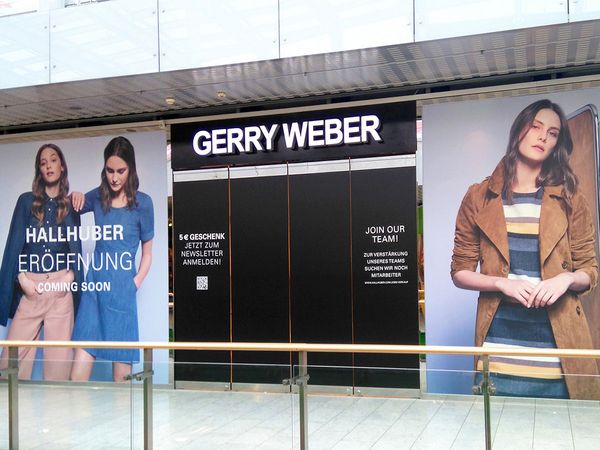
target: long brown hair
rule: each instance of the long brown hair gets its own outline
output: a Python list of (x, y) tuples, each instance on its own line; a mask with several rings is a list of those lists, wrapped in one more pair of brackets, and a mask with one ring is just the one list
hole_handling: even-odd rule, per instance
[(560, 120), (560, 129), (556, 144), (548, 158), (543, 162), (541, 170), (536, 180), (536, 187), (547, 186), (564, 185), (563, 193), (568, 207), (571, 207), (571, 199), (577, 190), (578, 182), (577, 178), (570, 166), (569, 161), (573, 149), (573, 145), (566, 117), (561, 107), (547, 99), (541, 99), (529, 105), (519, 113), (511, 126), (506, 154), (504, 158), (504, 177), (503, 194), (510, 202), (512, 198), (512, 188), (516, 180), (516, 163), (520, 156), (519, 145), (525, 134), (531, 127), (538, 112), (543, 109), (549, 109), (555, 112)]
[(55, 151), (59, 157), (63, 169), (58, 182), (59, 188), (59, 192), (56, 198), (57, 204), (57, 223), (61, 223), (68, 214), (70, 207), (70, 200), (68, 196), (69, 189), (68, 170), (65, 158), (61, 149), (55, 144), (48, 143), (41, 146), (36, 154), (34, 178), (32, 184), (33, 201), (31, 210), (33, 215), (38, 221), (41, 226), (44, 220), (44, 210), (45, 190), (46, 184), (44, 180), (40, 169), (41, 155), (43, 150), (49, 148)]
[[(123, 187), (127, 200), (127, 207), (131, 208), (137, 205), (136, 196), (139, 185), (139, 181), (136, 169), (135, 153), (133, 146), (129, 140), (121, 135), (112, 139), (107, 145), (104, 151), (104, 164), (106, 165), (107, 160), (113, 156), (119, 157), (125, 161), (129, 170), (127, 181)], [(111, 209), (112, 200), (116, 195), (109, 185), (106, 175), (106, 170), (104, 166), (101, 172), (100, 194), (103, 211), (107, 212)]]

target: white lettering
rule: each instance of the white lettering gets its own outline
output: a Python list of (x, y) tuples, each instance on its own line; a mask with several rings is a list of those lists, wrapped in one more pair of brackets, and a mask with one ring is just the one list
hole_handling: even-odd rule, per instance
[(370, 134), (373, 139), (378, 142), (382, 142), (382, 139), (378, 132), (380, 125), (380, 121), (378, 117), (374, 115), (361, 116), (361, 142), (365, 143), (369, 142), (368, 135)]
[(47, 253), (42, 256), (41, 261), (42, 271), (45, 272), (50, 272), (55, 271), (54, 266), (54, 259), (52, 254), (48, 253)]
[(67, 234), (66, 239), (68, 241), (75, 241), (77, 238), (77, 227), (66, 227)]
[[(201, 156), (205, 156), (210, 155), (212, 150), (210, 138), (210, 134), (204, 130), (200, 130), (194, 135), (193, 142), (193, 146), (194, 150), (197, 154)], [(201, 137), (202, 138), (206, 139), (200, 142)]]
[(35, 228), (31, 228), (29, 227), (27, 228), (26, 229), (26, 243), (28, 243), (32, 242), (33, 239), (35, 239)]
[[(117, 224), (113, 226), (113, 240), (122, 240), (124, 239), (123, 234), (123, 225), (119, 224)], [(110, 226), (109, 225), (105, 225), (105, 228)]]
[(324, 120), (309, 121), (309, 147), (315, 147), (324, 146), (325, 142), (323, 138), (324, 134), (324, 130), (321, 128), (324, 124)]
[(27, 272), (29, 269), (29, 267), (27, 259), (28, 255), (24, 254), (19, 254), (19, 258), (18, 271), (21, 272)]
[(300, 148), (314, 148), (328, 146), (336, 146), (342, 144), (354, 144), (383, 141), (380, 131), (382, 123), (377, 115), (370, 115), (346, 117), (342, 119), (334, 118), (311, 120), (276, 124), (215, 129), (210, 131), (200, 130), (194, 135), (192, 143), (195, 152), (200, 156), (219, 155), (243, 153), (253, 153), (259, 151), (275, 151), (277, 147), (277, 138), (282, 128), (285, 148), (293, 150)]
[(302, 129), (297, 122), (294, 122), (290, 124), (284, 123), (283, 125), (284, 139), (286, 148), (294, 150), (297, 148), (305, 148), (307, 126), (307, 122), (302, 122)]
[(48, 242), (48, 239), (46, 231), (44, 228), (40, 228), (39, 230), (38, 228), (38, 237), (39, 241), (44, 242)]
[(263, 125), (260, 126), (260, 128), (265, 137), (266, 141), (266, 149), (269, 150), (273, 150), (273, 146), (275, 135), (279, 128), (279, 124), (274, 124), (269, 128), (267, 130), (267, 127)]
[(253, 152), (252, 144), (256, 150), (263, 150), (262, 146), (259, 140), (260, 138), (260, 128), (255, 126), (245, 127), (244, 133), (245, 135), (245, 148), (247, 153)]
[(227, 148), (227, 154), (234, 154), (234, 145), (238, 152), (244, 152), (244, 148), (242, 144), (243, 135), (243, 131), (239, 128), (232, 128), (227, 130), (227, 141), (228, 139)]
[(26, 229), (26, 239), (28, 243), (68, 242), (80, 240), (80, 241), (95, 240), (123, 240), (123, 225), (119, 224), (107, 225), (102, 226), (96, 225), (89, 227), (75, 226), (77, 227), (70, 226), (56, 229), (52, 228), (48, 229), (34, 227)]
[(213, 144), (212, 153), (215, 154), (223, 154), (227, 153), (227, 147), (226, 145), (227, 141), (226, 137), (227, 133), (227, 129), (216, 129), (218, 130), (213, 130), (212, 135), (212, 146)]
[(338, 145), (342, 143), (343, 139), (343, 134), (341, 131), (342, 125), (342, 121), (339, 119), (326, 119), (325, 122), (325, 145)]
[(356, 143), (360, 143), (360, 128), (357, 124), (361, 121), (359, 116), (354, 117), (347, 117), (343, 119), (344, 127), (344, 143), (349, 144)]

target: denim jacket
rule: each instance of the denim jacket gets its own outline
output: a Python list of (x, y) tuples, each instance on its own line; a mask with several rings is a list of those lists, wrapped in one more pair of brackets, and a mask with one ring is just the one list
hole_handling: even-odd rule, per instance
[[(20, 300), (23, 295), (17, 277), (19, 273), (18, 262), (24, 246), (26, 237), (25, 231), (31, 221), (33, 197), (32, 192), (27, 192), (20, 195), (14, 210), (0, 269), (0, 325), (6, 326), (8, 319), (13, 317), (18, 307)], [(64, 220), (65, 226), (76, 227), (80, 225), (80, 215), (70, 210)], [(70, 253), (81, 254), (81, 244), (79, 240), (68, 242)], [(82, 275), (77, 266), (73, 268), (75, 276), (75, 282), (79, 283), (82, 279)], [(79, 301), (78, 290), (73, 292), (74, 307), (76, 312)]]

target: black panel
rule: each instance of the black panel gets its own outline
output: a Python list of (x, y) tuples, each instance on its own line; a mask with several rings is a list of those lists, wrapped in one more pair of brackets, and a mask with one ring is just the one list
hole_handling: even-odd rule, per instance
[[(342, 108), (286, 114), (201, 122), (197, 123), (175, 124), (171, 125), (172, 159), (173, 170), (184, 170), (212, 166), (256, 165), (283, 162), (313, 161), (397, 154), (414, 154), (416, 150), (416, 102), (403, 102), (396, 104), (384, 104)], [(381, 123), (376, 132), (380, 140), (372, 134), (365, 133), (363, 142), (332, 144), (324, 145), (325, 121), (336, 120), (354, 120), (360, 116), (376, 116)], [(305, 121), (319, 121), (319, 134), (316, 138), (324, 144), (308, 142), (308, 126), (304, 129), (304, 147), (288, 146), (284, 129), (290, 129), (292, 123), (298, 122), (299, 131)], [(263, 133), (258, 141), (262, 150), (256, 150), (255, 143), (248, 147), (248, 153), (241, 140), (242, 153), (227, 132), (243, 133), (251, 128), (260, 129), (261, 125), (267, 131), (272, 130), (272, 140), (265, 138)], [(210, 137), (199, 141), (200, 152), (204, 152), (203, 146), (210, 142), (211, 150), (216, 145), (217, 151), (225, 154), (213, 154), (202, 156), (195, 151), (193, 145), (194, 137), (198, 131)], [(352, 137), (363, 139), (362, 133), (353, 132)], [(243, 142), (253, 142), (244, 136)], [(272, 147), (268, 151), (268, 141)]]
[[(173, 192), (176, 201), (173, 212), (175, 277), (174, 282), (175, 306), (175, 340), (179, 342), (201, 341), (230, 342), (229, 318), (230, 300), (229, 295), (228, 180), (212, 180), (174, 183)], [(225, 352), (175, 351), (175, 381), (230, 381), (230, 353)], [(216, 365), (184, 364), (188, 362), (205, 363), (213, 361)]]
[[(352, 317), (350, 285), (350, 236), (349, 171), (333, 173), (294, 175), (290, 176), (291, 271), (292, 342), (321, 343), (352, 343)], [(310, 384), (352, 386), (352, 369), (310, 367)], [(351, 354), (310, 353), (308, 357), (309, 365), (350, 367), (352, 363)]]
[[(286, 176), (231, 179), (232, 263), (232, 333), (234, 342), (289, 342), (289, 295), (288, 272), (288, 205)], [(234, 352), (233, 357), (232, 382), (257, 383), (281, 383), (282, 379), (289, 378), (290, 354), (281, 352)]]
[[(354, 329), (355, 344), (407, 344), (418, 345), (418, 313), (416, 243), (416, 180), (414, 167), (351, 171), (352, 199), (353, 275)], [(355, 354), (355, 386), (414, 388), (419, 388), (418, 355)], [(359, 367), (376, 367), (401, 368), (405, 370), (367, 370)]]

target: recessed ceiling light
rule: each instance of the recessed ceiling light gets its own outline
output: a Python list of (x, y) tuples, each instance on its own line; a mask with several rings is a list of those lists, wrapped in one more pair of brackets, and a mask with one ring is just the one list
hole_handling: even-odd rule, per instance
[(227, 95), (225, 91), (217, 91), (217, 93), (216, 94), (218, 98), (222, 99), (226, 97)]
[(165, 97), (165, 101), (167, 105), (174, 105), (176, 102), (175, 98), (171, 96), (167, 96), (169, 97)]

